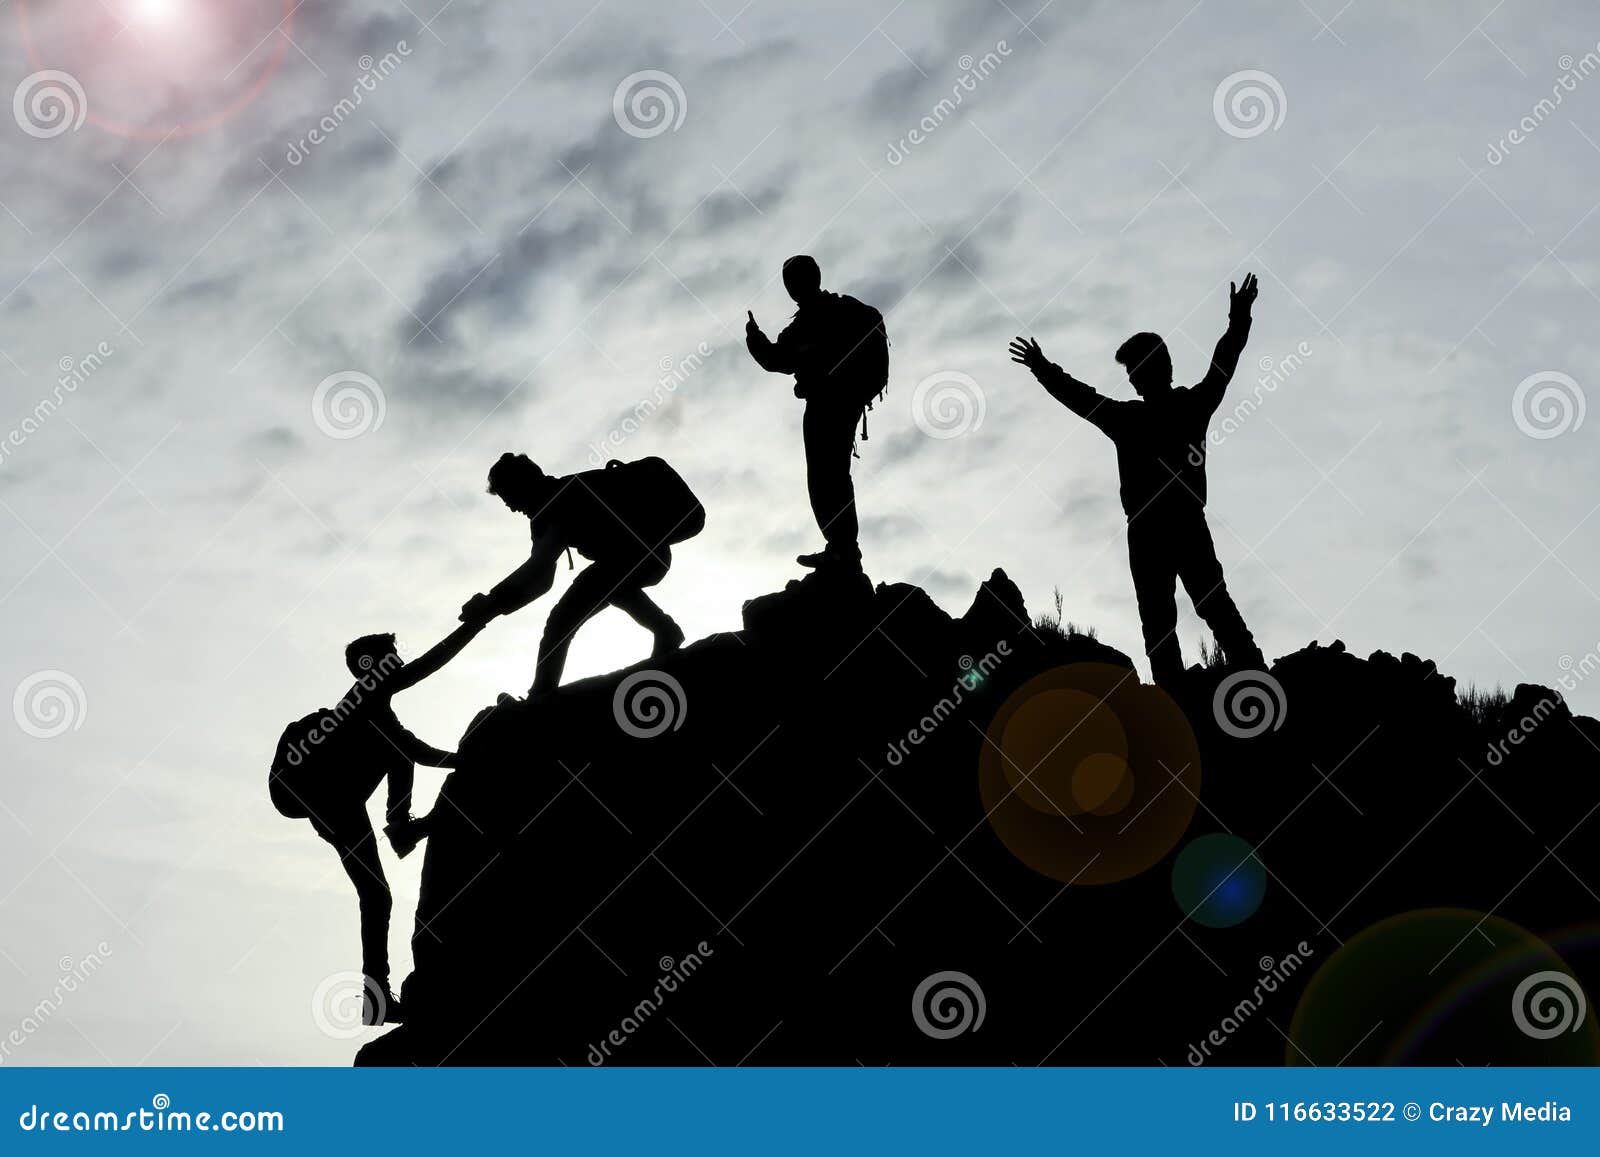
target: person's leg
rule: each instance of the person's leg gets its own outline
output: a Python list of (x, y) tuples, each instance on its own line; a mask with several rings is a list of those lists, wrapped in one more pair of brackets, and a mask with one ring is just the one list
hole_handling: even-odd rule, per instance
[(612, 595), (611, 604), (622, 610), (654, 636), (652, 658), (658, 658), (680, 647), (684, 640), (684, 633), (675, 621), (643, 588), (655, 585), (664, 578), (670, 566), (670, 551), (664, 548), (660, 556), (651, 558), (640, 564), (626, 582)]
[(560, 684), (572, 638), (581, 626), (611, 602), (629, 580), (629, 570), (596, 561), (579, 573), (551, 610), (539, 646), (535, 676), (530, 695), (541, 695), (553, 692)]
[(859, 527), (851, 469), (851, 455), (854, 439), (856, 415), (814, 403), (807, 406), (803, 424), (807, 470), (808, 493), (812, 509), (830, 553), (839, 561), (860, 562)]
[(1175, 570), (1169, 545), (1168, 528), (1147, 512), (1144, 517), (1129, 522), (1127, 537), (1130, 567), (1152, 681), (1161, 685), (1172, 685), (1180, 679), (1184, 670), (1180, 644), (1176, 633)]
[(333, 828), (318, 828), (323, 838), (333, 845), (340, 858), (341, 864), (356, 890), (359, 904), (363, 972), (386, 997), (389, 991), (388, 935), (392, 910), (392, 897), (378, 852), (378, 840), (363, 809), (358, 816), (354, 810), (347, 816), (341, 815)]
[(1202, 511), (1193, 523), (1177, 537), (1181, 553), (1178, 560), (1179, 575), (1199, 617), (1206, 622), (1229, 665), (1264, 669), (1265, 660), (1225, 584), (1224, 574)]

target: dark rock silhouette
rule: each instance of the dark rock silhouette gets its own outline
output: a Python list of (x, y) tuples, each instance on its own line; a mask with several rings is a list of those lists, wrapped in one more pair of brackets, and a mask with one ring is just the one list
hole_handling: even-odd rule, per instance
[[(1591, 1009), (1580, 1031), (1541, 1041), (1516, 1030), (1508, 1001), (1530, 971), (1561, 966), (1600, 992), (1596, 937), (1561, 931), (1594, 902), (1582, 880), (1600, 878), (1596, 841), (1583, 825), (1600, 801), (1600, 722), (1571, 716), (1556, 693), (1528, 686), (1470, 712), (1430, 662), (1313, 645), (1261, 672), (1191, 667), (1177, 701), (1139, 680), (1127, 656), (1090, 638), (1031, 624), (1016, 586), (998, 569), (957, 619), (916, 589), (826, 570), (746, 605), (744, 630), (705, 638), (657, 662), (569, 685), (543, 702), (505, 701), (475, 719), (434, 812), (413, 944), (416, 969), (401, 991), (409, 1020), (361, 1049), (359, 1064), (809, 1064), (1592, 1063), (1597, 1041)], [(1185, 901), (1193, 864), (1232, 839), (1248, 849)], [(1031, 772), (1010, 764), (1032, 749)]]

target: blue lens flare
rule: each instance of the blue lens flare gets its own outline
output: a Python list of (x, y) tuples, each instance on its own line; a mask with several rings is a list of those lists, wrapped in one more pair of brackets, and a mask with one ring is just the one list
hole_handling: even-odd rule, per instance
[(1172, 884), (1174, 897), (1184, 914), (1199, 924), (1214, 928), (1232, 927), (1249, 918), (1260, 907), (1266, 887), (1266, 874), (1249, 843), (1237, 837), (1223, 833), (1215, 833), (1195, 839), (1181, 851), (1174, 862)]

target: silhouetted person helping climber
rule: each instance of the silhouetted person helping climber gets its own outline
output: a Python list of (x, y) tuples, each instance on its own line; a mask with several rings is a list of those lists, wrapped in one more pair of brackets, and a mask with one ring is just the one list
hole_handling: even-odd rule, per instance
[(559, 477), (548, 475), (525, 455), (506, 453), (489, 471), (488, 491), (531, 522), (532, 549), (528, 561), (486, 593), (474, 595), (461, 609), (462, 621), (476, 625), (520, 609), (546, 593), (553, 584), (558, 558), (570, 548), (591, 561), (551, 609), (540, 644), (531, 695), (549, 694), (559, 687), (572, 637), (584, 623), (610, 605), (623, 610), (655, 637), (652, 657), (658, 658), (681, 647), (685, 634), (644, 589), (662, 581), (671, 566), (671, 546), (698, 534), (704, 527), (705, 510), (679, 474), (661, 458), (652, 457), (629, 463), (611, 461), (605, 468)]
[(748, 350), (763, 370), (795, 376), (794, 395), (806, 401), (803, 426), (809, 500), (827, 546), (822, 551), (798, 556), (803, 566), (861, 570), (859, 526), (850, 471), (858, 422), (866, 438), (865, 412), (886, 388), (888, 372), (888, 342), (881, 313), (854, 298), (821, 290), (820, 268), (813, 258), (802, 255), (789, 258), (783, 265), (784, 286), (798, 306), (793, 319), (775, 341), (766, 337), (750, 312), (746, 332)]
[(428, 832), (430, 817), (413, 818), (410, 814), (415, 763), (453, 768), (457, 756), (421, 741), (398, 721), (390, 700), (439, 670), (479, 633), (482, 624), (461, 626), (412, 664), (399, 658), (393, 634), (367, 635), (352, 642), (346, 649), (346, 664), (356, 681), (336, 706), (316, 711), (289, 725), (281, 735), (269, 775), (269, 792), (277, 809), (288, 818), (308, 818), (317, 834), (335, 848), (359, 898), (365, 1024), (397, 1023), (404, 1017), (390, 989), (388, 942), (392, 900), (366, 804), (383, 781), (388, 780), (385, 833), (398, 856), (405, 858)]
[(1181, 579), (1199, 615), (1211, 629), (1229, 665), (1261, 669), (1266, 663), (1227, 588), (1205, 517), (1207, 424), (1222, 400), (1247, 339), (1259, 284), (1252, 273), (1239, 286), (1230, 285), (1229, 325), (1216, 347), (1206, 376), (1193, 388), (1173, 388), (1173, 366), (1165, 342), (1156, 333), (1136, 333), (1115, 353), (1141, 400), (1112, 400), (1048, 361), (1036, 340), (1015, 338), (1010, 347), (1011, 359), (1028, 367), (1054, 398), (1104, 432), (1116, 444), (1122, 505), (1128, 518), (1129, 561), (1153, 680), (1171, 686), (1184, 672), (1176, 626), (1175, 581)]

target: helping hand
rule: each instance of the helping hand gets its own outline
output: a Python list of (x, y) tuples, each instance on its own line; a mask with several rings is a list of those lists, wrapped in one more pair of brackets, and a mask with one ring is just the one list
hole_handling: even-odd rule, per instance
[(1019, 336), (1011, 342), (1009, 349), (1011, 360), (1025, 366), (1037, 375), (1050, 364), (1036, 339), (1024, 339)]
[(490, 597), (484, 593), (476, 593), (462, 606), (458, 621), (481, 626), (494, 616), (490, 608)]

